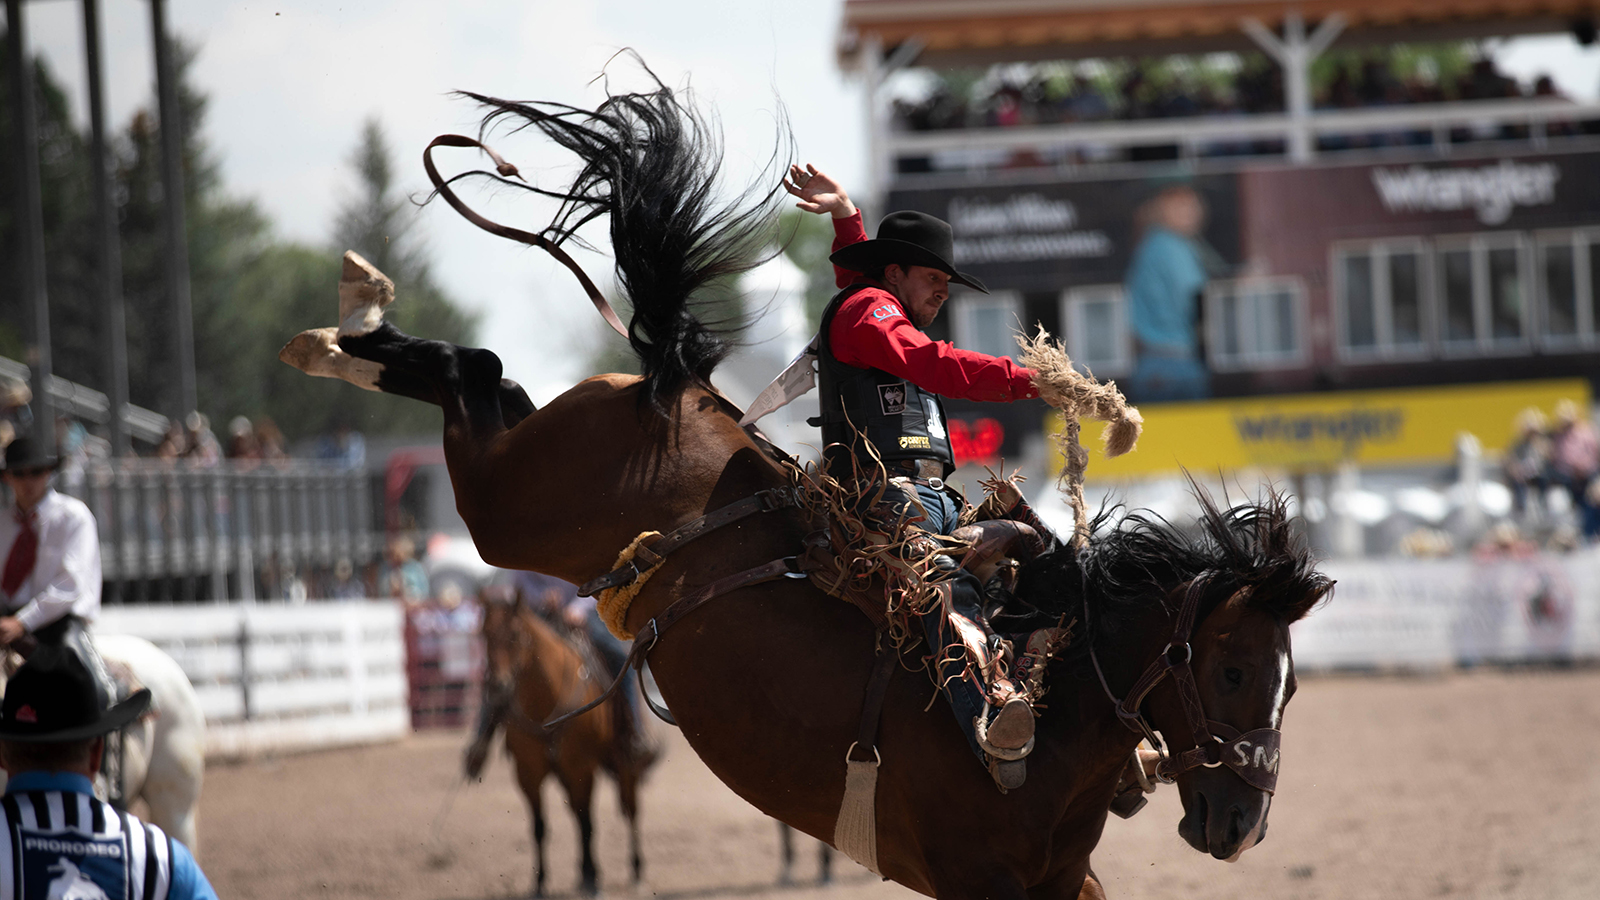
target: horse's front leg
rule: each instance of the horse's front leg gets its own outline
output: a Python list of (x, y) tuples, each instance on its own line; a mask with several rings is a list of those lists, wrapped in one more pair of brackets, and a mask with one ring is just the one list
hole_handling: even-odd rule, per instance
[(558, 776), (566, 790), (578, 828), (580, 855), (580, 892), (588, 897), (599, 893), (599, 878), (593, 851), (592, 801), (594, 782), (594, 771), (592, 765), (580, 764), (576, 766), (564, 765)]

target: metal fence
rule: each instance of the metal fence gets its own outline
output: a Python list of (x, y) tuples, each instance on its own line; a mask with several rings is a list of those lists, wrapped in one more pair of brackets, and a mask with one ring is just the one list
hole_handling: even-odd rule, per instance
[(202, 592), (213, 598), (255, 599), (257, 573), (265, 566), (293, 566), (302, 571), (330, 568), (343, 558), (358, 566), (374, 559), (382, 539), (374, 532), (369, 479), (365, 471), (312, 461), (229, 461), (202, 467), (179, 461), (143, 459), (96, 460), (63, 470), (59, 487), (88, 504), (99, 525), (104, 579), (110, 584), (166, 579), (187, 579), (210, 587)]

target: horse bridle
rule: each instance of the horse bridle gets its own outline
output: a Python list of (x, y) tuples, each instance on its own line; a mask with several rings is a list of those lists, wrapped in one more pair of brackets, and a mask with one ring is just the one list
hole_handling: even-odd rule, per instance
[[(1090, 658), (1106, 696), (1110, 699), (1122, 724), (1145, 737), (1161, 755), (1155, 777), (1170, 784), (1179, 775), (1200, 767), (1226, 766), (1248, 784), (1271, 795), (1275, 790), (1279, 767), (1281, 730), (1265, 727), (1241, 733), (1230, 725), (1207, 718), (1191, 665), (1193, 651), (1190, 642), (1202, 596), (1213, 575), (1209, 570), (1190, 580), (1171, 638), (1156, 659), (1152, 661), (1122, 700), (1117, 698), (1106, 680), (1095, 650), (1086, 575), (1083, 602)], [(1149, 693), (1170, 675), (1178, 694), (1195, 746), (1174, 756), (1158, 736), (1141, 709)]]

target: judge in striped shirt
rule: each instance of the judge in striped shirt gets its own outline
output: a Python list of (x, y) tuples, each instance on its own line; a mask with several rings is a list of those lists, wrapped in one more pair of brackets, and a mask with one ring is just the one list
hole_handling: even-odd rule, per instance
[(0, 806), (0, 900), (46, 900), (59, 897), (140, 900), (216, 900), (216, 894), (188, 849), (156, 827), (95, 798), (91, 781), (100, 768), (106, 734), (132, 723), (149, 707), (150, 693), (146, 688), (107, 709), (84, 662), (66, 646), (42, 644), (12, 678), (0, 703), (0, 764), (10, 776)]

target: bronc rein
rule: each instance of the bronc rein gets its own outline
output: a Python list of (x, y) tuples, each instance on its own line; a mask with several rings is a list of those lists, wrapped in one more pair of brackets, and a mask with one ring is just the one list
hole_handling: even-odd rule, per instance
[[(1146, 738), (1161, 757), (1155, 775), (1163, 783), (1172, 783), (1177, 776), (1197, 768), (1226, 766), (1246, 783), (1270, 795), (1274, 793), (1278, 775), (1281, 731), (1275, 728), (1263, 728), (1241, 733), (1234, 727), (1207, 717), (1192, 668), (1193, 649), (1190, 642), (1202, 597), (1214, 574), (1208, 570), (1190, 580), (1170, 640), (1121, 700), (1110, 687), (1097, 656), (1086, 572), (1082, 598), (1091, 661), (1101, 686), (1123, 725)], [(1157, 735), (1141, 708), (1148, 695), (1169, 676), (1172, 680), (1196, 746), (1175, 756)]]

